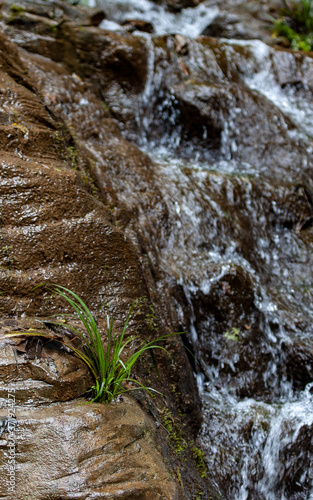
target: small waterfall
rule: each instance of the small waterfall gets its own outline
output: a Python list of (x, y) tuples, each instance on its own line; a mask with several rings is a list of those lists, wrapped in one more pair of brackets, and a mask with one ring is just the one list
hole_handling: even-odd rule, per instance
[(262, 456), (262, 465), (264, 472), (262, 479), (257, 484), (257, 489), (267, 500), (275, 500), (279, 491), (283, 500), (288, 499), (288, 491), (285, 482), (290, 471), (294, 474), (294, 478), (301, 493), (306, 493), (308, 500), (313, 498), (312, 486), (313, 474), (312, 465), (313, 461), (312, 438), (313, 414), (313, 400), (312, 393), (313, 383), (308, 385), (297, 401), (287, 402), (278, 410), (274, 411), (271, 421)]
[(147, 141), (147, 136), (149, 132), (153, 118), (151, 111), (161, 82), (162, 74), (159, 70), (156, 74), (155, 67), (155, 48), (153, 43), (148, 35), (142, 34), (146, 42), (147, 52), (147, 77), (144, 90), (140, 97), (141, 102), (137, 110), (136, 117), (139, 139), (138, 143), (142, 146), (146, 145)]
[[(255, 203), (253, 181), (222, 172), (212, 171), (202, 165), (194, 164), (192, 169), (180, 160), (175, 160), (169, 155), (167, 161), (157, 153), (154, 157), (158, 163), (159, 186), (170, 212), (171, 232), (169, 239), (160, 246), (160, 256), (163, 268), (169, 276), (179, 276), (176, 284), (182, 288), (188, 305), (190, 338), (194, 345), (195, 353), (200, 362), (201, 372), (196, 374), (204, 407), (204, 421), (201, 435), (203, 445), (206, 450), (209, 468), (219, 484), (229, 484), (224, 496), (238, 500), (290, 499), (283, 485), (282, 476), (293, 477), (294, 472), (287, 459), (288, 449), (293, 447), (300, 452), (302, 446), (301, 429), (307, 429), (308, 437), (312, 438), (312, 420), (311, 384), (302, 391), (295, 391), (288, 370), (288, 362), (286, 352), (293, 341), (285, 327), (293, 325), (284, 307), (280, 305), (267, 293), (253, 264), (243, 257), (235, 238), (231, 236), (221, 200), (217, 201), (221, 186), (227, 186), (226, 192), (229, 203), (233, 203), (238, 181), (243, 181), (244, 191), (241, 196), (245, 203), (241, 210), (248, 213), (253, 224), (259, 257), (271, 269), (276, 280), (281, 280), (281, 285), (286, 287), (285, 298), (290, 304), (294, 303), (292, 275), (279, 264), (283, 249), (276, 233), (265, 235), (263, 227), (262, 214), (267, 210)], [(258, 363), (257, 357), (252, 371), (256, 374), (259, 366), (260, 373), (256, 377), (257, 383), (264, 390), (264, 402), (260, 394), (254, 398), (241, 397), (237, 392), (237, 386), (245, 383), (251, 376), (248, 369), (241, 372), (239, 367), (243, 361), (239, 345), (244, 341), (245, 332), (240, 332), (238, 342), (235, 337), (237, 326), (225, 326), (222, 334), (216, 334), (207, 310), (199, 310), (199, 301), (211, 303), (215, 287), (223, 286), (228, 294), (227, 280), (233, 271), (235, 265), (253, 280), (253, 297), (254, 311), (251, 315), (259, 318), (257, 347), (254, 356), (264, 358)], [(294, 498), (306, 499), (313, 495), (313, 478), (308, 471), (296, 477), (299, 484), (299, 496)], [(304, 453), (298, 465), (304, 468), (311, 462), (311, 453)], [(293, 237), (289, 242), (289, 235), (287, 239), (289, 247), (296, 244), (293, 252), (302, 252)], [(205, 360), (207, 350), (211, 348), (210, 363)], [(198, 315), (207, 317), (199, 323)], [(214, 186), (215, 190), (207, 183), (209, 178)], [(312, 317), (312, 307), (306, 312)], [(304, 260), (303, 273), (307, 268)], [(205, 243), (207, 251), (201, 250)], [(279, 469), (276, 461), (281, 461)]]

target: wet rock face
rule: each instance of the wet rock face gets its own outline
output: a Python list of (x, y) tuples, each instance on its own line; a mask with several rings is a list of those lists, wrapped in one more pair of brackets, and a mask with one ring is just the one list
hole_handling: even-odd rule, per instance
[[(84, 150), (95, 166), (94, 171), (103, 198), (121, 226), (125, 227), (140, 253), (149, 255), (153, 266), (153, 280), (157, 280), (159, 289), (181, 299), (181, 292), (173, 281), (164, 285), (162, 267), (175, 282), (179, 274), (177, 266), (168, 254), (177, 252), (176, 261), (184, 260), (184, 280), (193, 280), (199, 270), (192, 270), (188, 253), (191, 249), (199, 257), (216, 245), (225, 252), (231, 243), (261, 277), (261, 285), (270, 284), (281, 305), (286, 306), (281, 270), (266, 251), (275, 247), (289, 272), (293, 274), (287, 242), (294, 231), (309, 238), (312, 214), (311, 189), (311, 154), (306, 145), (292, 137), (293, 124), (258, 93), (251, 90), (245, 82), (244, 65), (249, 62), (252, 71), (256, 63), (251, 57), (248, 49), (202, 38), (196, 42), (176, 37), (156, 38), (154, 48), (155, 80), (146, 96), (140, 96), (142, 107), (139, 114), (133, 110), (137, 101), (126, 97), (133, 125), (138, 120), (147, 138), (155, 144), (159, 141), (171, 148), (176, 145), (175, 153), (181, 157), (214, 160), (226, 159), (236, 161), (236, 167), (260, 177), (255, 180), (213, 174), (203, 175), (203, 184), (191, 170), (179, 175), (186, 185), (193, 186), (193, 199), (200, 207), (199, 237), (193, 244), (194, 222), (185, 217), (183, 231), (175, 229), (178, 205), (182, 213), (192, 202), (181, 179), (177, 183), (177, 191), (169, 193), (158, 179), (165, 175), (146, 156), (122, 137), (111, 117), (112, 109), (101, 105), (97, 89), (102, 77), (100, 71), (94, 76), (92, 88), (69, 73), (69, 65), (43, 60), (35, 54), (28, 56), (28, 68), (44, 97), (46, 104), (74, 128)], [(192, 299), (197, 319), (195, 325), (200, 333), (204, 365), (218, 365), (226, 378), (235, 373), (236, 392), (243, 397), (262, 393), (267, 383), (261, 375), (272, 360), (272, 344), (263, 332), (269, 328), (276, 335), (277, 325), (266, 326), (262, 315), (253, 305), (256, 293), (254, 279), (235, 266), (228, 278), (215, 284), (208, 295), (197, 293)], [(273, 51), (273, 66), (282, 89), (296, 78), (305, 79), (304, 65), (311, 63), (301, 57)], [(154, 289), (161, 311), (171, 317), (180, 330), (175, 311)], [(294, 369), (288, 379), (295, 380), (295, 386), (302, 387), (307, 375)], [(299, 285), (308, 267), (303, 263), (292, 280)], [(234, 328), (240, 330), (240, 339), (233, 340), (224, 336)], [(116, 106), (116, 101), (108, 86), (107, 102)], [(175, 250), (167, 251), (168, 241), (174, 241)], [(132, 39), (118, 35), (121, 45)], [(126, 131), (123, 123), (124, 134), (134, 137), (132, 129)], [(257, 361), (260, 348), (262, 352), (262, 364)], [(117, 35), (105, 35), (115, 43)], [(110, 60), (112, 44), (105, 56)], [(70, 27), (66, 35), (68, 40), (72, 36)], [(185, 319), (191, 313), (187, 305)], [(187, 318), (182, 327), (189, 328)], [(205, 268), (203, 276), (211, 276)], [(120, 113), (113, 108), (114, 117)], [(219, 274), (217, 267), (211, 274)], [(92, 117), (97, 116), (97, 126)], [(146, 266), (145, 256), (141, 262)], [(296, 367), (297, 361), (290, 361)]]
[[(244, 21), (240, 15), (225, 13), (225, 12), (219, 14), (208, 27), (203, 30), (202, 35), (217, 38), (240, 39), (245, 39), (258, 38), (258, 33), (255, 26), (251, 26), (251, 18), (249, 17)], [(260, 38), (265, 37), (263, 32)], [(259, 23), (255, 23), (256, 25)]]
[(236, 0), (226, 3), (219, 0), (209, 3), (219, 8), (219, 12), (213, 21), (203, 31), (202, 35), (218, 38), (239, 39), (244, 40), (259, 39), (267, 43), (272, 45), (276, 43), (275, 39), (271, 38), (272, 27), (271, 20), (272, 17), (278, 17), (280, 10), (284, 5), (280, 0), (262, 1), (249, 0), (246, 2), (241, 2), (241, 0)]
[[(297, 402), (283, 404), (281, 415), (275, 408), (250, 400), (241, 401), (241, 408), (228, 408), (227, 415), (223, 416), (213, 404), (205, 409), (206, 417), (205, 424), (207, 432), (211, 434), (211, 441), (206, 446), (212, 450), (208, 455), (213, 469), (215, 460), (220, 465), (215, 469), (220, 485), (226, 485), (225, 494), (236, 495), (238, 490), (244, 491), (248, 498), (260, 500), (265, 500), (272, 492), (279, 497), (283, 495), (294, 500), (306, 498), (311, 486), (311, 479), (310, 468), (306, 466), (310, 461), (310, 449), (312, 437), (312, 424), (309, 412), (302, 422), (297, 413)], [(236, 468), (242, 459), (242, 450), (246, 447), (250, 450), (246, 457), (253, 470), (245, 483), (236, 474)], [(220, 434), (222, 446), (216, 448), (215, 441)], [(256, 443), (262, 443), (262, 454), (259, 447)], [(240, 440), (237, 433), (240, 428)], [(292, 411), (292, 419), (288, 418)]]
[(127, 19), (123, 22), (123, 26), (128, 32), (139, 31), (140, 31), (148, 33), (153, 33), (154, 31), (153, 25), (150, 23), (145, 21), (133, 19)]
[[(101, 498), (124, 498), (129, 500), (138, 499), (152, 500), (156, 499), (177, 500), (181, 498), (175, 484), (169, 477), (159, 453), (154, 447), (154, 428), (152, 422), (132, 399), (126, 398), (110, 405), (95, 404), (84, 406), (84, 399), (62, 404), (55, 404), (48, 407), (19, 409), (14, 434), (16, 441), (16, 489), (19, 498), (30, 499), (68, 499), (87, 498), (91, 495)], [(1, 477), (0, 494), (3, 499), (12, 498), (7, 493), (8, 432), (3, 432), (0, 442), (0, 463)], [(7, 419), (7, 411), (2, 409), (0, 419)]]
[[(309, 176), (311, 155), (301, 140), (294, 138), (294, 124), (248, 84), (249, 76), (260, 67), (257, 59), (253, 60), (248, 49), (233, 43), (228, 45), (205, 37), (200, 38), (196, 41), (186, 39), (181, 35), (158, 38), (149, 44), (138, 36), (105, 32), (89, 26), (82, 29), (67, 19), (49, 32), (49, 36), (25, 35), (22, 27), (11, 25), (5, 28), (12, 38), (23, 48), (62, 64), (70, 75), (74, 73), (85, 81), (84, 90), (88, 93), (92, 87), (93, 96), (104, 102), (105, 109), (118, 121), (124, 136), (136, 142), (166, 145), (174, 154), (183, 158), (210, 161), (226, 159), (238, 162), (239, 168), (278, 177), (288, 170), (290, 180), (301, 169), (301, 179)], [(281, 88), (288, 92), (288, 85), (303, 83), (305, 89), (310, 85), (307, 75), (311, 65), (309, 58), (277, 51), (269, 55), (272, 60), (273, 72)], [(54, 93), (51, 88), (47, 93), (54, 99)], [(63, 95), (63, 112), (66, 106)], [(86, 82), (90, 85), (87, 91)]]
[[(284, 174), (291, 182), (296, 174), (302, 180), (311, 178), (311, 160), (312, 152), (300, 138), (295, 138), (295, 128), (291, 119), (270, 103), (268, 99), (255, 90), (250, 82), (252, 72), (257, 72), (258, 65), (257, 58), (251, 57), (250, 50), (232, 42), (227, 44), (201, 36), (197, 41), (185, 39), (178, 44), (177, 36), (164, 38), (155, 40), (154, 66), (154, 74), (150, 89), (151, 94), (143, 104), (144, 111), (142, 120), (141, 135), (144, 128), (142, 143), (149, 141), (155, 146), (164, 145), (176, 156), (193, 161), (235, 161), (238, 169), (278, 179)], [(306, 97), (310, 95), (304, 68), (311, 68), (312, 62), (310, 58), (303, 59), (303, 56), (291, 56), (281, 51), (273, 52), (271, 61), (273, 73), (283, 91), (287, 91), (286, 82), (300, 81), (307, 88)], [(256, 46), (255, 54), (267, 49)], [(155, 117), (147, 125), (146, 115)]]
[(8, 390), (14, 392), (16, 404), (36, 406), (45, 403), (72, 400), (85, 394), (92, 385), (92, 378), (86, 365), (83, 361), (51, 344), (42, 349), (40, 338), (29, 338), (25, 350), (25, 355), (21, 351), (21, 346), (15, 346), (13, 341), (1, 342), (0, 389), (0, 399), (2, 408), (6, 406)]
[[(264, 397), (266, 390), (266, 385), (263, 375), (271, 358), (269, 342), (262, 328), (262, 316), (255, 306), (255, 286), (248, 273), (239, 266), (217, 266), (211, 268), (212, 276), (207, 275), (207, 287), (202, 283), (196, 293), (189, 292), (189, 307), (192, 307), (195, 320), (193, 325), (198, 336), (199, 354), (203, 369), (210, 380), (215, 369), (219, 371), (220, 376), (217, 384), (232, 386), (236, 394), (241, 397)], [(216, 279), (217, 274), (220, 278)]]
[[(48, 296), (40, 290), (36, 293), (30, 293), (34, 286), (41, 284), (48, 279), (54, 282), (59, 282), (67, 276), (67, 286), (73, 288), (76, 282), (77, 292), (90, 294), (90, 299), (96, 304), (101, 294), (118, 294), (121, 301), (123, 294), (121, 290), (117, 293), (119, 286), (116, 273), (124, 274), (128, 268), (131, 290), (138, 289), (138, 296), (142, 296), (140, 271), (134, 251), (129, 243), (124, 241), (123, 235), (110, 224), (110, 217), (99, 203), (75, 184), (75, 172), (53, 168), (47, 157), (25, 164), (22, 159), (8, 156), (2, 160), (1, 169), (5, 187), (2, 193), (2, 217), (1, 240), (3, 245), (1, 251), (1, 271), (2, 285), (4, 293), (1, 297), (2, 312), (6, 314), (21, 314), (27, 306), (30, 315), (42, 308), (43, 314), (48, 314), (56, 308), (49, 300)], [(133, 294), (125, 292), (125, 305)], [(122, 257), (121, 247), (130, 249)], [(111, 259), (107, 253), (102, 254), (106, 247), (111, 252)], [(88, 248), (88, 253), (82, 253), (82, 248)], [(118, 250), (119, 259), (117, 263), (115, 256)], [(12, 196), (17, 190), (19, 197)], [(132, 269), (136, 272), (132, 278)], [(95, 271), (99, 267), (101, 273)]]
[(29, 51), (47, 57), (53, 61), (63, 64), (70, 74), (74, 73), (84, 80), (92, 85), (93, 91), (99, 99), (109, 104), (112, 114), (128, 127), (134, 127), (133, 107), (139, 94), (143, 89), (146, 78), (146, 69), (147, 59), (145, 43), (139, 38), (127, 34), (121, 35), (117, 33), (106, 32), (97, 28), (88, 26), (81, 27), (68, 18), (61, 22), (53, 24), (54, 30), (49, 26), (49, 36), (46, 36), (46, 26), (42, 28), (42, 36), (36, 34), (44, 21), (40, 19), (35, 26), (35, 34), (31, 37), (27, 29), (27, 35), (24, 35), (23, 27), (10, 25), (7, 29), (9, 34), (16, 34), (20, 46)]
[[(123, 234), (112, 225), (110, 213), (80, 186), (75, 171), (66, 167), (61, 133), (35, 94), (2, 71), (1, 105), (7, 122), (1, 124), (3, 153), (1, 161), (1, 249), (0, 253), (2, 294), (1, 299), (2, 313), (7, 315), (20, 314), (27, 309), (30, 316), (41, 309), (43, 314), (49, 314), (54, 309), (40, 289), (37, 293), (30, 293), (33, 287), (49, 279), (56, 283), (67, 276), (67, 285), (88, 296), (91, 303), (97, 304), (103, 294), (115, 295), (123, 303), (123, 293), (119, 285), (125, 282), (125, 311), (134, 295), (144, 296), (140, 267), (134, 250), (130, 242), (124, 239)], [(122, 280), (126, 272), (130, 281)], [(21, 62), (19, 72), (24, 71)], [(4, 50), (7, 42), (3, 37)], [(13, 64), (19, 64), (18, 58)], [(17, 109), (16, 102), (21, 103)]]
[(310, 464), (310, 456), (313, 437), (313, 430), (312, 425), (304, 425), (297, 434), (293, 443), (284, 446), (280, 453), (280, 461), (287, 464), (287, 469), (284, 475), (280, 478), (280, 482), (277, 486), (277, 489), (283, 490), (288, 497), (292, 500), (296, 500), (299, 498), (304, 498), (304, 495), (309, 494), (312, 480), (310, 468), (306, 467), (309, 462)]
[[(116, 175), (129, 165), (125, 186), (133, 186), (133, 182), (151, 169), (151, 161), (135, 147), (122, 138), (110, 111), (102, 100), (106, 83), (113, 78), (110, 68), (116, 73), (117, 91), (137, 95), (146, 75), (141, 67), (137, 76), (133, 76), (132, 63), (145, 64), (145, 46), (141, 40), (103, 34), (94, 27), (87, 29), (83, 41), (79, 29), (75, 24), (72, 38), (79, 49), (75, 50), (68, 40), (70, 30), (64, 29), (62, 47), (60, 52), (61, 34), (53, 39), (42, 35), (22, 36), (20, 55), (14, 44), (1, 34), (0, 104), (1, 108), (0, 131), (1, 160), (0, 269), (1, 290), (0, 305), (3, 318), (19, 317), (23, 314), (34, 318), (67, 311), (66, 306), (45, 289), (34, 287), (47, 281), (64, 285), (80, 295), (94, 313), (105, 302), (109, 302), (109, 313), (115, 317), (117, 332), (123, 324), (130, 304), (137, 298), (146, 299), (154, 290), (153, 278), (143, 272), (142, 249), (137, 241), (132, 242), (122, 227), (131, 221), (130, 211), (143, 212), (143, 207), (136, 208), (137, 197), (118, 198), (115, 190), (118, 186)], [(62, 455), (65, 434), (72, 424), (57, 419), (65, 410), (62, 402), (70, 400), (69, 411), (71, 423), (77, 418), (71, 411), (92, 383), (85, 366), (70, 354), (44, 348), (39, 358), (35, 342), (26, 349), (34, 358), (18, 353), (17, 364), (10, 343), (2, 348), (4, 370), (0, 390), (1, 402), (5, 412), (7, 383), (15, 390), (18, 420), (23, 413), (23, 406), (28, 405), (36, 412), (34, 401), (44, 407), (38, 419), (43, 421), (40, 439), (45, 432), (47, 421), (54, 422), (47, 450), (40, 444), (34, 453), (34, 468), (26, 469), (24, 456), (21, 461), (17, 492), (24, 498), (31, 498), (34, 490), (36, 498), (87, 497), (99, 488), (99, 495), (110, 494), (110, 498), (123, 494), (125, 498), (183, 498), (180, 487), (168, 480), (160, 452), (155, 452), (150, 422), (144, 428), (149, 436), (142, 463), (127, 457), (124, 472), (113, 480), (106, 478), (116, 472), (116, 448), (113, 469), (106, 469), (107, 460), (98, 449), (98, 434), (86, 432), (86, 441), (90, 441), (86, 459), (92, 464), (85, 469), (79, 466), (85, 458), (74, 445), (68, 450), (73, 466), (73, 482), (56, 479), (68, 475), (66, 460), (60, 466), (55, 463), (54, 480), (45, 490), (42, 478), (49, 474), (54, 445), (58, 440)], [(159, 355), (158, 360), (167, 393), (171, 382), (177, 386), (181, 408), (189, 425), (188, 436), (195, 437), (200, 425), (200, 408), (194, 379), (181, 342), (177, 339), (169, 347), (176, 369)], [(153, 330), (146, 326), (144, 312), (131, 320), (130, 331), (135, 332), (144, 324), (142, 335), (154, 337), (173, 330), (169, 320), (165, 327), (164, 316), (153, 316)], [(108, 51), (104, 57), (108, 65), (97, 74), (98, 52), (89, 58), (86, 50), (99, 46)], [(41, 469), (27, 487), (24, 474), (31, 476), (39, 461), (48, 464), (46, 469)], [(15, 35), (25, 28), (28, 34), (29, 25), (9, 23)], [(29, 416), (29, 440), (38, 422), (37, 417)], [(118, 436), (121, 458), (125, 458), (124, 448), (132, 445)], [(104, 479), (95, 476), (93, 467), (98, 458)], [(108, 410), (99, 405), (103, 423), (108, 420)], [(139, 414), (126, 411), (128, 421), (139, 419)], [(59, 61), (64, 59), (64, 64), (47, 59), (50, 50)], [(121, 72), (120, 63), (124, 58), (130, 70)], [(127, 428), (127, 432), (137, 441), (136, 429)], [(147, 376), (147, 368), (137, 367), (143, 378)], [(197, 483), (196, 479), (186, 489), (193, 493)], [(57, 82), (62, 81), (60, 88), (54, 88), (52, 74)], [(3, 443), (3, 461), (7, 456), (7, 444)], [(39, 86), (41, 77), (52, 87)], [(165, 450), (169, 448), (164, 436), (160, 441)], [(152, 386), (162, 386), (156, 374), (151, 373), (157, 383)], [(76, 442), (75, 428), (68, 441)], [(149, 183), (149, 176), (142, 185), (142, 192)], [(105, 315), (103, 311), (98, 324), (103, 325)], [(11, 367), (14, 377), (8, 375), (7, 367)], [(125, 108), (117, 99), (122, 115)], [(120, 413), (111, 417), (115, 424)], [(141, 453), (136, 444), (134, 453)], [(86, 74), (86, 81), (82, 80), (81, 74)], [(79, 414), (86, 412), (84, 405)], [(100, 423), (99, 436), (103, 430)], [(81, 71), (76, 65), (78, 59)]]

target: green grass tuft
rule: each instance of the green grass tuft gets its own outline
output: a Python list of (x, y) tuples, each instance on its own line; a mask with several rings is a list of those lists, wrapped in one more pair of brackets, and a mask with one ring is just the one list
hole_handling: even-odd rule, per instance
[[(158, 344), (160, 342), (174, 335), (178, 335), (182, 333), (175, 333), (164, 335), (150, 342), (142, 342), (141, 346), (126, 359), (122, 358), (125, 350), (136, 337), (132, 336), (125, 340), (125, 334), (133, 308), (133, 304), (128, 313), (121, 335), (114, 334), (113, 319), (107, 316), (107, 345), (103, 343), (97, 323), (88, 307), (79, 296), (72, 291), (62, 286), (50, 284), (47, 288), (55, 294), (61, 296), (71, 307), (85, 329), (79, 330), (71, 325), (66, 324), (82, 342), (82, 349), (75, 348), (70, 342), (63, 342), (81, 359), (87, 364), (94, 378), (93, 395), (91, 402), (100, 402), (109, 403), (118, 396), (124, 393), (140, 389), (144, 389), (150, 393), (150, 391), (159, 392), (143, 385), (132, 377), (132, 369), (139, 358), (147, 351), (153, 349), (160, 349), (168, 353), (166, 349)], [(34, 331), (30, 332), (20, 332), (19, 335), (26, 335), (37, 336), (39, 332)], [(137, 387), (126, 388), (125, 384), (136, 384)], [(53, 322), (64, 326), (64, 322)], [(16, 332), (8, 335), (16, 336)]]
[(278, 19), (273, 19), (273, 36), (283, 36), (289, 43), (292, 49), (296, 50), (300, 50), (308, 52), (313, 50), (313, 14), (312, 10), (313, 4), (313, 0), (284, 0), (284, 7), (281, 11), (282, 18)]

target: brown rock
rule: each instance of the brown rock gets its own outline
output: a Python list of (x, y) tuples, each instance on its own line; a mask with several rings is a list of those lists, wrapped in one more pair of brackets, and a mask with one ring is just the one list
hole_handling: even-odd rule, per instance
[(29, 337), (28, 340), (36, 341), (40, 346), (35, 356), (28, 348), (25, 353), (20, 352), (20, 347), (12, 340), (0, 340), (0, 405), (5, 406), (8, 391), (14, 391), (16, 404), (26, 404), (35, 405), (46, 403), (71, 400), (83, 395), (90, 389), (93, 381), (86, 364), (75, 356), (58, 349), (52, 345), (42, 349), (40, 338)]
[[(56, 38), (41, 35), (26, 37), (20, 44), (40, 54), (31, 56), (21, 49), (22, 62), (13, 44), (1, 36), (0, 104), (3, 109), (0, 122), (1, 184), (0, 307), (4, 318), (26, 315), (34, 317), (64, 312), (67, 306), (42, 288), (33, 289), (36, 285), (47, 281), (67, 286), (83, 298), (95, 313), (103, 302), (109, 302), (108, 309), (116, 321), (117, 331), (123, 323), (129, 306), (138, 297), (150, 297), (141, 265), (140, 245), (134, 246), (122, 227), (118, 229), (119, 219), (114, 225), (114, 215), (124, 211), (126, 225), (132, 209), (136, 210), (137, 195), (129, 198), (125, 188), (124, 199), (115, 193), (116, 180), (110, 179), (111, 172), (116, 176), (119, 170), (133, 178), (124, 182), (129, 187), (138, 178), (143, 193), (150, 179), (143, 181), (142, 173), (150, 171), (151, 163), (137, 148), (121, 138), (110, 112), (101, 101), (105, 88), (114, 77), (124, 95), (138, 93), (145, 80), (145, 42), (130, 36), (109, 35), (89, 26), (84, 32), (69, 22), (60, 23)], [(67, 400), (84, 393), (90, 382), (85, 367), (69, 354), (52, 352), (38, 347), (35, 340), (29, 355), (17, 354), (21, 372), (17, 374), (11, 347), (7, 345), (3, 353), (10, 362), (3, 373), (2, 396), (9, 378), (11, 389), (16, 388), (16, 404), (18, 414), (21, 408), (18, 404), (26, 404), (36, 412), (35, 403), (46, 405), (53, 401), (40, 416), (45, 422), (40, 431), (42, 436), (46, 429), (46, 418), (55, 419), (54, 409), (64, 407), (55, 401)], [(87, 497), (97, 491), (98, 474), (88, 473), (77, 465), (86, 459), (74, 450), (76, 439), (73, 432), (70, 439), (73, 446), (68, 453), (75, 464), (74, 472), (60, 471), (54, 456), (62, 455), (66, 425), (57, 423), (64, 430), (54, 431), (46, 454), (37, 447), (33, 464), (27, 473), (33, 479), (29, 487), (25, 481), (26, 472), (21, 474), (16, 492), (22, 498), (59, 498), (67, 494), (69, 498)], [(147, 484), (134, 479), (132, 457), (126, 462), (131, 474), (124, 473), (111, 479), (100, 479), (100, 495), (122, 495), (126, 498), (179, 498), (177, 486), (170, 486), (164, 478), (167, 474), (162, 464), (150, 474), (150, 462), (159, 462), (153, 447), (145, 453), (142, 464), (137, 467), (147, 478)], [(168, 347), (175, 358), (175, 369), (161, 356), (157, 356), (162, 382), (153, 374), (156, 388), (170, 392), (169, 381), (178, 382), (181, 404), (190, 424), (188, 435), (195, 435), (199, 427), (199, 405), (192, 372), (180, 340), (172, 341)], [(40, 77), (48, 83), (52, 72), (63, 81), (61, 92), (53, 85), (49, 88), (40, 85)], [(90, 436), (91, 451), (87, 453), (91, 463), (98, 462), (97, 434), (94, 442)], [(162, 335), (161, 323), (158, 319), (153, 332), (145, 326), (141, 331), (145, 337)], [(107, 165), (106, 183), (98, 190), (92, 179), (102, 175)], [(130, 332), (135, 332), (143, 324), (142, 316), (135, 316), (130, 325)], [(99, 195), (100, 191), (111, 197), (106, 206), (89, 193)], [(53, 476), (56, 480), (44, 490), (53, 463), (56, 468)], [(38, 480), (36, 460), (48, 464)], [(188, 485), (188, 491), (195, 491), (199, 474), (193, 470), (195, 481)], [(32, 426), (28, 441), (34, 440), (33, 429), (37, 428), (37, 421)], [(168, 443), (163, 435), (162, 447), (168, 450)], [(70, 125), (80, 123), (75, 134)], [(110, 482), (107, 494), (101, 485)], [(51, 62), (46, 58), (53, 53), (56, 61)], [(164, 324), (165, 331), (171, 331), (171, 324)], [(98, 164), (99, 154), (105, 153), (103, 160)], [(105, 461), (104, 471), (112, 472)], [(99, 319), (99, 326), (103, 323), (104, 311)], [(11, 27), (17, 37), (19, 28)], [(118, 414), (114, 414), (112, 422), (116, 423)], [(85, 406), (78, 411), (89, 413)], [(10, 380), (8, 368), (15, 378)], [(58, 439), (61, 451), (56, 452)], [(102, 52), (98, 69), (100, 45)], [(143, 365), (139, 370), (146, 376)], [(64, 126), (64, 117), (69, 125)], [(51, 111), (44, 106), (48, 103)]]
[(137, 19), (127, 19), (123, 22), (122, 26), (129, 32), (132, 32), (136, 30), (148, 33), (153, 33), (154, 31), (153, 25), (149, 22)]
[[(115, 499), (122, 498), (130, 500), (174, 500), (182, 498), (176, 485), (170, 477), (154, 444), (154, 428), (152, 422), (131, 398), (125, 397), (121, 401), (108, 405), (99, 404), (83, 405), (84, 400), (77, 400), (68, 403), (56, 404), (43, 408), (17, 409), (16, 414), (17, 425), (12, 433), (3, 432), (0, 443), (0, 469), (1, 475), (0, 496), (6, 500), (13, 497), (8, 493), (8, 475), (6, 470), (9, 450), (9, 439), (14, 434), (16, 459), (16, 483), (14, 497), (19, 500), (56, 500), (61, 498), (71, 500), (90, 497)], [(8, 410), (2, 407), (0, 419), (7, 419)]]

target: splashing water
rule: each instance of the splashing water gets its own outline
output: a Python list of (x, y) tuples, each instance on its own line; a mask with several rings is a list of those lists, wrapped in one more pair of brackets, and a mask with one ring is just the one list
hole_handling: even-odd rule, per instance
[[(201, 436), (210, 471), (225, 497), (237, 500), (313, 500), (313, 394), (312, 358), (304, 358), (291, 374), (290, 352), (295, 344), (304, 349), (312, 340), (311, 320), (313, 313), (311, 290), (313, 281), (311, 244), (306, 246), (301, 230), (310, 219), (300, 220), (292, 231), (276, 222), (284, 210), (272, 196), (280, 187), (271, 185), (271, 179), (262, 176), (268, 165), (258, 168), (236, 155), (244, 140), (238, 132), (238, 118), (243, 113), (235, 98), (229, 100), (227, 109), (221, 113), (222, 128), (218, 158), (202, 155), (197, 144), (187, 143), (181, 155), (183, 127), (177, 94), (165, 87), (165, 70), (158, 62), (158, 49), (149, 35), (144, 34), (148, 55), (147, 79), (137, 112), (138, 144), (154, 160), (158, 186), (167, 207), (171, 230), (165, 234), (160, 220), (161, 240), (158, 244), (160, 266), (165, 274), (175, 280), (188, 306), (190, 337), (201, 366), (197, 378), (203, 403), (203, 425)], [(219, 50), (223, 52), (225, 70), (219, 76), (226, 86), (226, 75), (239, 67), (236, 78), (254, 95), (262, 95), (273, 112), (279, 111), (281, 129), (297, 143), (303, 141), (309, 155), (312, 151), (313, 123), (312, 91), (309, 78), (313, 73), (313, 63), (309, 57), (296, 58), (290, 53), (279, 53), (259, 41), (222, 40)], [(219, 12), (216, 8), (210, 8), (204, 3), (193, 9), (185, 9), (175, 14), (145, 0), (106, 1), (103, 6), (112, 27), (117, 30), (126, 19), (141, 19), (152, 23), (156, 34), (180, 33), (188, 37), (189, 65), (204, 74), (208, 67), (205, 50), (190, 38), (197, 37)], [(302, 383), (297, 385), (293, 379), (299, 366), (306, 374)], [(241, 325), (232, 324), (237, 312), (242, 306)], [(275, 222), (269, 224), (264, 214), (275, 214)], [(236, 286), (244, 290), (236, 299)], [(204, 127), (202, 140), (206, 141), (208, 132)], [(253, 252), (244, 250), (253, 241)], [(101, 27), (110, 28), (106, 20)], [(196, 81), (200, 93), (203, 87)], [(160, 127), (163, 134), (154, 133)], [(308, 162), (303, 154), (303, 164)]]
[[(219, 12), (218, 8), (214, 7), (208, 7), (205, 2), (200, 4), (194, 8), (187, 8), (183, 9), (178, 13), (169, 12), (164, 6), (155, 4), (146, 0), (107, 0), (104, 2), (98, 1), (98, 5), (104, 9), (108, 20), (103, 21), (100, 27), (104, 29), (121, 29), (119, 26), (129, 19), (143, 20), (152, 24), (154, 29), (155, 34), (160, 35), (176, 33), (180, 33), (192, 37), (197, 37), (213, 20)], [(108, 24), (108, 21), (115, 24)]]

